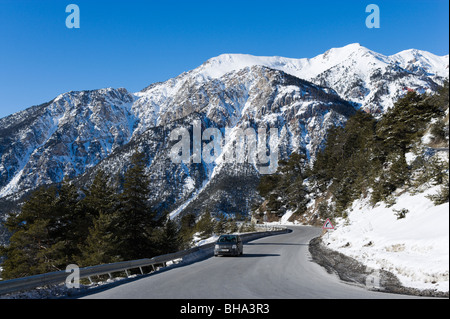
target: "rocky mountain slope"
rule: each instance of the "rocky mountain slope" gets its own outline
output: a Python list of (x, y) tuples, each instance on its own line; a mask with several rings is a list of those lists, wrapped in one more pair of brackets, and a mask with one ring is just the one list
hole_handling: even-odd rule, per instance
[(112, 176), (124, 170), (133, 150), (138, 149), (148, 154), (148, 171), (154, 181), (154, 194), (152, 200), (159, 208), (171, 211), (174, 217), (182, 211), (200, 213), (206, 209), (215, 211), (246, 212), (257, 197), (254, 187), (259, 177), (258, 167), (251, 163), (226, 163), (219, 159), (214, 163), (173, 164), (168, 155), (174, 144), (169, 135), (177, 127), (187, 128), (192, 136), (192, 126), (195, 120), (201, 122), (202, 130), (216, 126), (223, 134), (225, 129), (278, 128), (279, 158), (285, 158), (294, 151), (305, 153), (312, 161), (326, 138), (326, 132), (329, 127), (344, 124), (347, 118), (360, 108), (372, 112), (382, 112), (392, 106), (394, 100), (409, 88), (422, 92), (433, 92), (448, 74), (448, 56), (439, 57), (427, 52), (415, 50), (404, 51), (392, 56), (385, 56), (355, 44), (333, 49), (312, 59), (291, 59), (279, 57), (259, 57), (236, 54), (226, 54), (209, 60), (197, 68), (165, 82), (153, 84), (138, 93), (130, 93), (124, 88), (63, 93), (52, 101), (0, 119), (0, 197), (4, 202), (17, 200), (28, 191), (40, 185), (60, 182), (66, 176), (88, 182), (97, 168), (105, 168)]

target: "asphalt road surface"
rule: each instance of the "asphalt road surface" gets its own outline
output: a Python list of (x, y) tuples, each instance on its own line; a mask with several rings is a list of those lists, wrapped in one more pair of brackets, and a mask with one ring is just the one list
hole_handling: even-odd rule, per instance
[(211, 257), (204, 260), (147, 276), (84, 296), (82, 298), (121, 299), (251, 299), (266, 299), (339, 298), (411, 298), (407, 296), (371, 291), (364, 288), (343, 282), (335, 275), (327, 273), (325, 269), (312, 261), (308, 248), (309, 241), (320, 234), (321, 229), (305, 226), (291, 227), (294, 232), (272, 236), (252, 241), (244, 245), (244, 255), (239, 257)]

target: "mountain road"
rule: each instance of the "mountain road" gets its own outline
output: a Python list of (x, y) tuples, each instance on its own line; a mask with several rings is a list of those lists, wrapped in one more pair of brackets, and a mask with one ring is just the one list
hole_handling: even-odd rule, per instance
[(322, 229), (306, 226), (290, 227), (293, 232), (263, 238), (251, 241), (244, 245), (244, 255), (236, 257), (211, 257), (203, 260), (161, 272), (157, 272), (133, 281), (100, 290), (80, 297), (84, 298), (111, 299), (240, 299), (264, 299), (343, 298), (412, 298), (408, 296), (373, 291), (341, 281), (336, 275), (328, 273), (325, 269), (312, 261), (308, 248), (310, 240), (320, 235)]

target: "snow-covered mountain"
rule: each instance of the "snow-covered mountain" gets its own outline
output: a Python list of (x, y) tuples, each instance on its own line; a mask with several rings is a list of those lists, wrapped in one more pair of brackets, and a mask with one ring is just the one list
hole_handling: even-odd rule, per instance
[(260, 65), (279, 70), (314, 83), (334, 89), (342, 98), (359, 104), (361, 108), (373, 112), (383, 112), (393, 104), (408, 88), (423, 92), (433, 92), (436, 88), (436, 84), (441, 85), (444, 79), (449, 77), (449, 55), (443, 56), (437, 56), (431, 53), (414, 49), (408, 50), (389, 56), (381, 55), (356, 43), (340, 48), (333, 48), (322, 54), (310, 59), (306, 58), (298, 59), (279, 57), (262, 57), (239, 54), (224, 54), (209, 60), (192, 72), (195, 77), (201, 79), (217, 78), (230, 71), (254, 65)]
[(355, 102), (357, 106), (372, 112), (383, 112), (393, 104), (408, 88), (423, 92), (433, 92), (449, 75), (449, 55), (440, 57), (426, 51), (412, 50), (407, 50), (391, 56), (385, 56), (370, 50), (358, 44), (351, 44), (344, 47), (331, 49), (326, 52), (311, 59), (306, 58), (298, 59), (279, 57), (264, 57), (241, 54), (224, 54), (210, 59), (197, 68), (165, 82), (153, 84), (140, 92), (135, 93), (137, 100), (133, 105), (133, 111), (141, 121), (136, 131), (137, 135), (149, 126), (162, 124), (166, 121), (181, 117), (202, 106), (206, 101), (204, 94), (200, 89), (205, 83), (219, 79), (228, 73), (234, 72), (254, 66), (264, 66), (271, 69), (279, 70), (291, 75), (334, 90), (340, 97), (348, 101)]
[(134, 97), (124, 89), (102, 89), (94, 91), (71, 92), (60, 95), (51, 102), (33, 107), (0, 120), (0, 173), (1, 197), (13, 194), (18, 191), (34, 188), (39, 185), (59, 182), (66, 176), (73, 178), (85, 172), (85, 170), (96, 165), (115, 149), (127, 143), (130, 139), (133, 132), (133, 124), (135, 119), (130, 110)]
[(197, 68), (165, 82), (153, 84), (139, 92), (131, 93), (124, 89), (106, 89), (65, 93), (49, 102), (0, 119), (0, 198), (18, 198), (25, 192), (43, 184), (58, 183), (66, 176), (89, 180), (97, 168), (104, 167), (112, 174), (124, 170), (130, 155), (136, 147), (149, 155), (148, 171), (155, 183), (153, 201), (162, 208), (172, 210), (174, 216), (181, 211), (180, 207), (187, 211), (199, 212), (206, 208), (213, 210), (246, 211), (256, 196), (255, 186), (259, 177), (258, 170), (251, 164), (230, 165), (225, 163), (171, 164), (168, 153), (173, 143), (169, 140), (170, 131), (180, 126), (188, 128), (192, 134), (193, 120), (199, 120), (203, 129), (210, 127), (238, 129), (265, 127), (278, 127), (280, 156), (284, 158), (294, 151), (303, 152), (312, 160), (326, 138), (326, 132), (329, 127), (343, 124), (359, 107), (373, 112), (384, 112), (407, 88), (432, 92), (448, 75), (448, 56), (439, 57), (427, 52), (415, 50), (404, 51), (392, 56), (381, 55), (354, 43), (342, 48), (332, 49), (312, 59), (293, 59), (278, 57), (260, 57), (238, 54), (226, 54), (210, 59)]

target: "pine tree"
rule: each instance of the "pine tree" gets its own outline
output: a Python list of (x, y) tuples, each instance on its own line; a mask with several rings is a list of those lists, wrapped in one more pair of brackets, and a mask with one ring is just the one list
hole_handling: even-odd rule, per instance
[(78, 214), (84, 216), (84, 220), (79, 223), (80, 228), (84, 228), (88, 232), (84, 235), (85, 241), (78, 245), (80, 252), (78, 260), (78, 264), (84, 266), (90, 266), (118, 261), (119, 257), (117, 256), (115, 244), (117, 241), (112, 225), (114, 211), (117, 205), (117, 197), (113, 188), (109, 185), (107, 177), (103, 170), (99, 170), (96, 175), (93, 182), (89, 188), (84, 190), (85, 198), (79, 202), (84, 214)]
[(177, 225), (175, 221), (171, 220), (168, 214), (166, 212), (164, 219), (164, 224), (160, 231), (160, 235), (158, 236), (159, 246), (159, 254), (167, 254), (179, 251), (182, 247), (182, 239)]
[(195, 232), (196, 220), (196, 218), (194, 214), (190, 213), (182, 216), (180, 222), (180, 235), (182, 243), (182, 249), (186, 249), (191, 246), (190, 245), (193, 236)]
[(223, 234), (227, 232), (227, 219), (225, 215), (221, 213), (218, 219), (215, 224), (214, 231), (215, 235), (219, 235)]
[(262, 175), (260, 179), (260, 181), (257, 186), (257, 189), (259, 193), (262, 197), (266, 197), (267, 196), (273, 191), (277, 188), (280, 181), (280, 175), (278, 174), (270, 174), (268, 175)]
[(156, 214), (149, 205), (148, 201), (150, 193), (149, 183), (149, 179), (145, 172), (145, 167), (146, 159), (143, 153), (135, 152), (131, 159), (131, 165), (126, 172), (124, 176), (123, 192), (118, 197), (118, 208), (115, 214), (113, 225), (114, 225), (114, 231), (117, 235), (117, 250), (123, 260), (130, 260), (154, 256), (157, 251), (155, 242), (152, 234), (157, 225)]
[(205, 239), (211, 236), (214, 232), (215, 226), (215, 222), (214, 222), (210, 212), (208, 210), (207, 212), (203, 214), (197, 223), (195, 227), (196, 232), (200, 233), (200, 238)]
[(95, 219), (102, 213), (109, 214), (113, 212), (116, 208), (117, 204), (117, 200), (116, 191), (109, 183), (108, 177), (103, 170), (99, 170), (95, 176), (93, 181), (89, 188), (83, 190), (85, 196), (80, 202), (82, 209), (86, 212), (87, 220), (93, 221)]
[(73, 257), (79, 255), (79, 250), (78, 245), (80, 241), (86, 238), (87, 232), (85, 225), (85, 216), (84, 211), (79, 209), (79, 195), (78, 190), (72, 182), (68, 178), (64, 178), (62, 185), (58, 191), (58, 195), (55, 201), (53, 211), (51, 230), (50, 236), (55, 243), (47, 253), (47, 257), (56, 265), (61, 265), (57, 268), (65, 269), (65, 266), (73, 262)]
[(9, 247), (2, 247), (3, 253), (7, 258), (2, 265), (3, 268), (2, 275), (3, 280), (23, 277), (43, 273), (42, 269), (46, 261), (41, 252), (44, 251), (50, 247), (49, 243), (47, 227), (48, 225), (48, 220), (40, 220), (28, 226), (24, 229), (18, 231), (11, 236)]
[(83, 245), (80, 247), (81, 253), (78, 259), (78, 263), (80, 267), (92, 266), (110, 263), (119, 261), (120, 257), (117, 255), (116, 248), (113, 243), (116, 242), (115, 234), (111, 230), (112, 215), (100, 212), (98, 217), (94, 221), (92, 227), (89, 228), (89, 233)]
[(280, 160), (277, 172), (274, 174), (262, 177), (257, 188), (261, 196), (266, 200), (265, 205), (266, 211), (281, 213), (287, 210), (294, 210), (295, 213), (300, 214), (304, 213), (308, 202), (307, 195), (307, 190), (304, 184), (304, 180), (306, 176), (304, 167), (306, 167), (306, 156), (303, 154), (292, 153), (288, 160)]
[(435, 98), (428, 97), (425, 95), (420, 95), (415, 92), (409, 92), (406, 96), (398, 100), (395, 104), (381, 119), (377, 126), (377, 134), (381, 137), (388, 148), (401, 151), (404, 155), (409, 150), (414, 139), (419, 138), (423, 135), (424, 129), (431, 118), (439, 116), (442, 112), (440, 107), (434, 103)]
[(9, 279), (33, 275), (56, 270), (49, 263), (49, 259), (46, 255), (47, 252), (55, 242), (51, 235), (55, 223), (53, 217), (54, 203), (56, 199), (56, 188), (52, 187), (48, 188), (44, 187), (40, 187), (32, 193), (30, 197), (23, 205), (18, 215), (10, 215), (5, 224), (12, 234), (8, 246), (2, 247), (2, 255), (6, 255), (6, 259), (2, 266), (2, 278)]
[(239, 231), (238, 226), (235, 220), (234, 220), (230, 217), (229, 217), (226, 224), (226, 232), (229, 233), (235, 233)]
[(326, 201), (323, 201), (319, 203), (317, 211), (319, 215), (319, 216), (322, 220), (326, 220), (328, 218), (332, 218), (332, 208), (328, 205)]
[(409, 170), (405, 157), (404, 153), (400, 153), (395, 159), (390, 167), (389, 172), (389, 182), (392, 186), (390, 188), (394, 190), (404, 185), (409, 179)]

